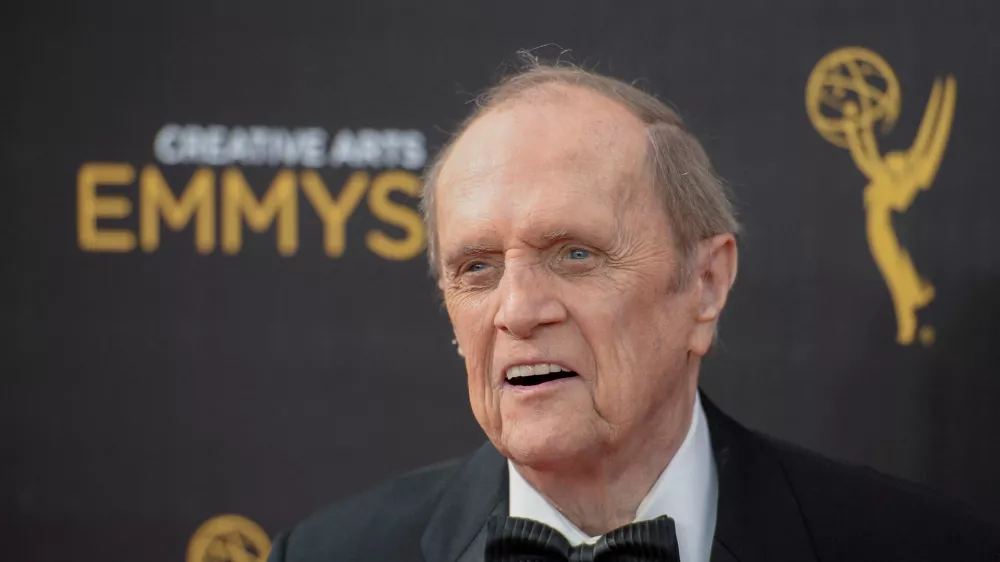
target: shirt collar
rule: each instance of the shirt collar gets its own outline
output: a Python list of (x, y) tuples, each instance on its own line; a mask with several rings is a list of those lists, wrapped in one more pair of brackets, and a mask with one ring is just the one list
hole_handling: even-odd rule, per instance
[[(680, 557), (683, 561), (708, 562), (715, 529), (718, 492), (717, 477), (707, 422), (697, 392), (691, 422), (682, 444), (637, 509), (636, 521), (649, 520), (666, 514), (674, 520)], [(528, 518), (544, 523), (560, 532), (573, 545), (596, 541), (599, 537), (588, 537), (551, 504), (520, 475), (512, 463), (508, 460), (509, 488), (509, 515)]]

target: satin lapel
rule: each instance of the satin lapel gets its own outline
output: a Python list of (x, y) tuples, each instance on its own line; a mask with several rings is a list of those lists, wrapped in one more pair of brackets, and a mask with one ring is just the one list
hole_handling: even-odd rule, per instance
[(805, 523), (801, 515), (796, 497), (785, 476), (784, 471), (774, 451), (763, 438), (751, 432), (724, 414), (702, 393), (701, 397), (708, 423), (718, 474), (719, 494), (715, 539), (711, 562), (719, 562), (736, 560), (740, 562), (805, 562), (817, 560)]
[[(458, 557), (457, 562), (484, 562), (485, 557), (487, 534), (487, 525), (484, 524), (473, 540), (463, 553)], [(507, 499), (499, 502), (490, 515), (490, 517), (500, 515), (508, 515), (509, 505)]]
[(465, 553), (480, 534), (490, 516), (501, 504), (506, 505), (508, 489), (506, 459), (488, 442), (475, 452), (447, 486), (427, 525), (421, 541), (422, 551), (427, 562), (454, 562)]

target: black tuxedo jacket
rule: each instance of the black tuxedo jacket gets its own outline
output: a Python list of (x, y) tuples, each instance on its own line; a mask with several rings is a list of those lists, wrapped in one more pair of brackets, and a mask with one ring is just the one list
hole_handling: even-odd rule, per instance
[[(712, 562), (788, 561), (793, 562), (1000, 561), (1000, 533), (956, 505), (940, 501), (919, 488), (863, 468), (843, 466), (809, 452), (750, 431), (731, 420), (702, 395), (718, 472), (719, 496)], [(467, 562), (483, 560), (486, 521), (491, 515), (507, 513), (507, 461), (488, 443), (466, 459), (433, 466), (402, 476), (370, 491), (327, 508), (276, 538), (268, 562)]]

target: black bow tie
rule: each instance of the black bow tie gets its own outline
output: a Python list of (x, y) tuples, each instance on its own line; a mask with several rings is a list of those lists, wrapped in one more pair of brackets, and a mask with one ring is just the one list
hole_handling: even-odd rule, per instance
[(680, 562), (674, 524), (670, 517), (664, 516), (651, 520), (632, 523), (616, 529), (603, 536), (595, 543), (573, 547), (565, 537), (554, 529), (542, 523), (530, 519), (502, 516), (495, 516), (488, 523), (485, 562)]

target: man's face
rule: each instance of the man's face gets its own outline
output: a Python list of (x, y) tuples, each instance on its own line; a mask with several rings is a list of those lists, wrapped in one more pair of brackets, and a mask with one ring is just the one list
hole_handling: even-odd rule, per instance
[[(697, 383), (689, 352), (703, 354), (697, 289), (673, 290), (680, 267), (668, 220), (652, 184), (643, 125), (625, 109), (599, 95), (575, 87), (549, 87), (482, 115), (459, 138), (439, 175), (436, 206), (441, 269), (441, 287), (457, 339), (465, 357), (471, 404), (476, 418), (499, 451), (520, 464), (543, 468), (607, 453), (645, 438)], [(544, 372), (550, 364), (570, 372), (510, 379), (510, 375)]]

